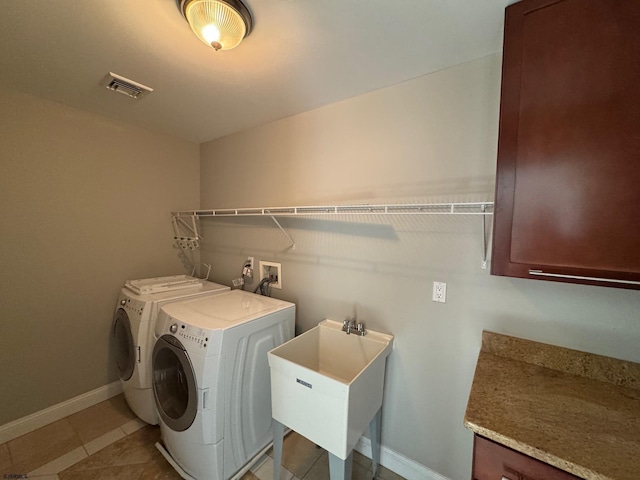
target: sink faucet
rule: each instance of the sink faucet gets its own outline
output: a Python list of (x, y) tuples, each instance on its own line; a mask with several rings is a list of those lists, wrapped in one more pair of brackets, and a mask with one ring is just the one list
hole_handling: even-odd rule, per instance
[(365, 328), (364, 323), (358, 322), (354, 319), (350, 320), (344, 320), (343, 322), (342, 331), (346, 332), (348, 336), (352, 332), (358, 335), (363, 336), (367, 334)]
[(350, 334), (352, 330), (355, 330), (356, 326), (354, 320), (348, 320), (348, 319), (343, 321), (342, 331), (346, 332), (348, 336)]

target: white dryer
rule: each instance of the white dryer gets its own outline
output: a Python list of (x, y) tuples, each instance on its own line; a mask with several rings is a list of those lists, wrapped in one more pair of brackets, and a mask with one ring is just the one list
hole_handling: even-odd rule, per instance
[[(154, 425), (158, 423), (158, 417), (153, 396), (151, 368), (151, 357), (153, 348), (155, 324), (160, 307), (169, 303), (189, 298), (211, 295), (230, 290), (227, 286), (190, 277), (181, 283), (179, 282), (187, 276), (185, 275), (128, 281), (122, 289), (119, 295), (112, 326), (112, 340), (117, 368), (125, 397), (132, 411), (145, 422)], [(145, 284), (146, 288), (138, 289), (132, 287)]]
[(153, 352), (153, 388), (160, 420), (162, 443), (157, 446), (183, 478), (202, 480), (228, 480), (246, 465), (273, 441), (270, 389), (270, 375), (267, 352), (294, 337), (295, 304), (238, 290), (233, 290), (215, 296), (173, 303), (162, 307), (156, 326), (156, 342)]

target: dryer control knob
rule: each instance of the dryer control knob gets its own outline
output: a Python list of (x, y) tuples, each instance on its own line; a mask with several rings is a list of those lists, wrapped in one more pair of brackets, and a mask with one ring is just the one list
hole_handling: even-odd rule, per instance
[(176, 333), (178, 329), (178, 325), (176, 324), (172, 324), (169, 329), (171, 333)]

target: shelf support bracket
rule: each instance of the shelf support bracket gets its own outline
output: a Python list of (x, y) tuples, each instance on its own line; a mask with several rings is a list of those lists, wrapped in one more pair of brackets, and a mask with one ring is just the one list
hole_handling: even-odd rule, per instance
[(290, 248), (294, 251), (296, 246), (294, 241), (277, 220), (273, 215), (269, 215), (273, 221), (288, 240), (291, 243)]
[(486, 211), (486, 205), (481, 205), (482, 219), (482, 224), (483, 230), (482, 234), (483, 246), (483, 257), (481, 267), (482, 269), (486, 269), (488, 265), (487, 259), (488, 257), (488, 248), (487, 229), (486, 220), (487, 216)]

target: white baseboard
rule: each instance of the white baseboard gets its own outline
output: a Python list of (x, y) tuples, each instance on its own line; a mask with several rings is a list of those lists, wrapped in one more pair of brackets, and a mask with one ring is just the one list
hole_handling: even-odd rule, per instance
[(68, 416), (122, 393), (122, 387), (120, 381), (117, 381), (78, 396), (35, 413), (0, 426), (0, 444), (4, 443), (25, 434), (47, 425)]
[[(408, 458), (403, 455), (382, 445), (380, 451), (380, 464), (408, 480), (449, 480), (448, 478), (425, 466)], [(354, 449), (370, 459), (371, 457), (371, 443), (369, 439), (365, 437), (361, 437)]]

